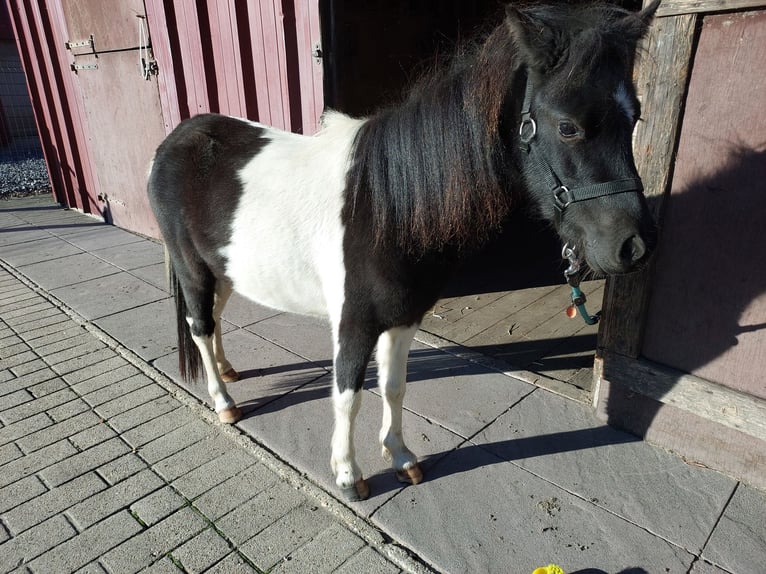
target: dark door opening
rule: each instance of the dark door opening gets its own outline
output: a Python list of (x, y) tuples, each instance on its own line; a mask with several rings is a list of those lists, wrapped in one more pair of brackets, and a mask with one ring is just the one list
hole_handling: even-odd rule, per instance
[[(478, 40), (503, 20), (504, 6), (496, 0), (432, 0), (408, 1), (372, 0), (361, 2), (350, 0), (326, 0), (320, 3), (325, 64), (325, 100), (328, 107), (356, 116), (369, 115), (382, 106), (396, 103), (413, 83), (441, 60), (448, 58), (462, 45)], [(524, 208), (513, 214), (499, 236), (466, 263), (450, 285), (445, 295), (454, 296), (559, 284), (562, 279), (558, 240), (547, 224), (531, 219)]]
[[(560, 258), (561, 243), (550, 225), (531, 217), (524, 206), (520, 206), (511, 216), (497, 237), (466, 261), (447, 288), (443, 298), (425, 318), (421, 328), (448, 345), (459, 344), (470, 348), (510, 366), (520, 377), (580, 400), (589, 401), (594, 351), (596, 347), (596, 328), (566, 318), (564, 311), (569, 302), (569, 292), (562, 275), (564, 265)], [(427, 0), (411, 1), (371, 0), (363, 2), (348, 0), (322, 0), (320, 4), (326, 106), (356, 116), (370, 115), (379, 107), (396, 103), (420, 76), (454, 53), (459, 46), (479, 39), (491, 31), (504, 18), (504, 5), (496, 0)], [(592, 312), (599, 308), (602, 289), (601, 281), (586, 287)]]

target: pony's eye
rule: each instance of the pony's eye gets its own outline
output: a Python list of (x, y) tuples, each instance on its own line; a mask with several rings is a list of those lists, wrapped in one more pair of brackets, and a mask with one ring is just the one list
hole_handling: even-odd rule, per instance
[(565, 120), (561, 120), (558, 125), (559, 134), (563, 137), (568, 139), (576, 137), (579, 133), (578, 127), (573, 122)]

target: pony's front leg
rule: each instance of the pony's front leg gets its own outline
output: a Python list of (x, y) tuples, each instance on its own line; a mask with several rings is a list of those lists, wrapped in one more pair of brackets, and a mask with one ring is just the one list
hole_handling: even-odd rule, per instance
[(335, 421), (335, 425), (332, 438), (332, 447), (331, 466), (336, 479), (336, 484), (347, 499), (353, 501), (365, 500), (369, 495), (369, 488), (355, 460), (354, 437), (354, 424), (361, 402), (361, 393), (352, 389), (339, 391), (336, 383), (333, 390), (333, 398)]
[(361, 403), (361, 394), (366, 368), (374, 346), (375, 336), (365, 337), (352, 332), (349, 336), (336, 343), (334, 374), (333, 398), (335, 425), (332, 437), (332, 446), (331, 464), (337, 485), (346, 498), (351, 501), (365, 500), (369, 495), (369, 488), (356, 462), (354, 444), (354, 425)]
[(418, 324), (408, 327), (399, 327), (388, 330), (379, 337), (377, 353), (378, 373), (378, 382), (383, 398), (383, 413), (380, 440), (384, 459), (390, 461), (398, 479), (402, 482), (417, 484), (422, 481), (423, 476), (416, 457), (405, 445), (402, 433), (402, 409), (406, 386), (406, 370), (408, 353), (414, 336), (418, 328)]
[[(235, 402), (227, 392), (225, 386), (218, 369), (213, 346), (213, 336), (195, 335), (192, 332), (192, 339), (199, 350), (205, 371), (208, 389), (209, 394), (213, 403), (214, 409), (218, 415), (220, 422), (227, 424), (232, 424), (237, 422), (241, 418), (242, 414)], [(191, 326), (193, 321), (189, 321)]]

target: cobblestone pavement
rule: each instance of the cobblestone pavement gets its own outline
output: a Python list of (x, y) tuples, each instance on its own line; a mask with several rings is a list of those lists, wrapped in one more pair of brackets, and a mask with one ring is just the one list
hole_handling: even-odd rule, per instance
[(86, 572), (276, 572), (395, 573), (419, 568), (405, 553), (385, 542), (381, 534), (305, 480), (298, 473), (239, 435), (238, 431), (214, 423), (210, 413), (109, 337), (76, 320), (41, 292), (0, 267), (0, 571), (47, 573)]

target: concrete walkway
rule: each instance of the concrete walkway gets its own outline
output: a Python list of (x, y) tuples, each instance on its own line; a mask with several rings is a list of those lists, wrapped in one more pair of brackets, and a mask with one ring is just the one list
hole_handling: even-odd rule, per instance
[(569, 573), (763, 573), (766, 559), (766, 494), (720, 474), (691, 464), (598, 422), (587, 407), (488, 368), (461, 348), (443, 349), (416, 342), (411, 354), (404, 426), (409, 446), (421, 456), (427, 481), (415, 487), (399, 485), (378, 455), (377, 434), (381, 411), (371, 366), (356, 438), (358, 457), (373, 490), (369, 500), (347, 506), (337, 500), (328, 461), (331, 428), (329, 335), (323, 322), (281, 314), (235, 298), (224, 311), (226, 354), (244, 378), (229, 388), (246, 415), (236, 427), (222, 427), (207, 406), (205, 385), (185, 387), (178, 382), (172, 302), (165, 288), (161, 245), (61, 207), (45, 197), (0, 202), (0, 572), (298, 572), (385, 573), (408, 572), (525, 573), (554, 561)]

